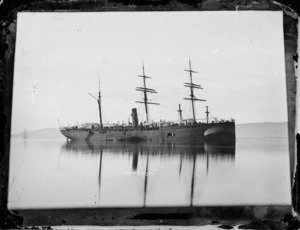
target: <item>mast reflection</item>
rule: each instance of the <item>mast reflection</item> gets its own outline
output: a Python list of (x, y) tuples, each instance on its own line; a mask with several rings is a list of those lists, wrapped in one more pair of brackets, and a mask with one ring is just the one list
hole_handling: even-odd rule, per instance
[(195, 175), (196, 159), (196, 154), (194, 154), (193, 159), (193, 169), (191, 183), (191, 194), (190, 207), (194, 206), (193, 205), (194, 191), (194, 185)]
[(149, 159), (149, 155), (147, 154), (146, 166), (145, 175), (144, 191), (144, 198), (143, 207), (146, 207), (146, 203), (147, 187), (148, 175)]
[[(103, 170), (105, 171), (105, 166), (103, 169), (103, 164), (105, 165), (106, 156), (110, 156), (127, 155), (131, 161), (131, 175), (137, 175), (139, 168), (144, 168), (143, 195), (141, 206), (146, 207), (151, 206), (151, 202), (147, 200), (147, 191), (155, 181), (152, 177), (150, 182), (149, 179), (149, 167), (152, 161), (166, 162), (173, 160), (178, 162), (178, 166), (179, 178), (183, 172), (187, 175), (187, 170), (191, 170), (190, 179), (190, 187), (185, 189), (190, 190), (190, 200), (187, 204), (187, 206), (193, 206), (194, 198), (195, 194), (198, 194), (195, 188), (199, 174), (199, 170), (203, 169), (202, 162), (206, 170), (206, 178), (210, 170), (213, 170), (210, 165), (229, 165), (227, 164), (234, 165), (235, 159), (235, 145), (231, 146), (216, 146), (205, 143), (204, 146), (181, 145), (171, 144), (170, 143), (163, 145), (144, 143), (132, 144), (134, 143), (109, 143), (96, 145), (85, 141), (77, 142), (70, 141), (66, 143), (61, 147), (64, 153), (73, 154), (80, 154), (88, 156), (95, 156), (99, 155), (99, 173), (98, 177), (99, 187), (99, 202), (100, 200), (100, 192), (103, 188), (102, 182), (106, 178), (102, 178)], [(184, 164), (192, 164), (192, 169), (184, 168)], [(152, 167), (155, 167), (155, 162)], [(139, 159), (145, 159), (144, 161)]]
[(103, 153), (103, 149), (100, 149), (100, 157), (99, 170), (99, 174), (98, 178), (99, 184), (99, 191), (98, 198), (99, 196), (99, 201), (100, 203), (100, 199), (101, 185), (101, 180), (102, 166), (102, 161)]

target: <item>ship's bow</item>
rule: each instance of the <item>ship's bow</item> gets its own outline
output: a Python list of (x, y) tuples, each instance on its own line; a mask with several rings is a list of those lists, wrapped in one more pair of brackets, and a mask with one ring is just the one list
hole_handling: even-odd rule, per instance
[(214, 123), (210, 124), (208, 128), (204, 131), (205, 142), (210, 143), (216, 145), (231, 145), (235, 144), (236, 139), (235, 130), (235, 122), (233, 121), (221, 123)]

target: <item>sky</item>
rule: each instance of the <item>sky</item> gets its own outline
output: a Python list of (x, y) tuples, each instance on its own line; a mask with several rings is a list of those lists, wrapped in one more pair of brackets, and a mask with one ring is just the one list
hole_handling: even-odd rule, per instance
[(100, 80), (102, 99), (103, 123), (129, 122), (132, 107), (137, 109), (140, 121), (146, 120), (143, 105), (134, 102), (142, 100), (142, 92), (135, 91), (135, 87), (142, 87), (142, 79), (136, 75), (142, 75), (142, 65), (144, 61), (145, 73), (152, 78), (147, 80), (147, 86), (156, 90), (159, 93), (148, 95), (150, 100), (161, 105), (150, 105), (150, 120), (157, 121), (161, 120), (178, 121), (178, 105), (181, 104), (184, 119), (192, 118), (191, 103), (182, 99), (189, 96), (189, 89), (182, 84), (189, 81), (189, 74), (183, 70), (188, 68), (190, 56), (193, 71), (198, 71), (193, 76), (194, 83), (202, 85), (203, 89), (195, 91), (195, 96), (206, 101), (196, 103), (196, 119), (204, 119), (207, 105), (212, 116), (223, 119), (235, 118), (237, 124), (256, 122), (287, 122), (287, 113), (282, 12), (249, 12), (119, 12), (79, 13), (19, 13), (17, 20), (17, 38), (15, 60), (12, 126), (12, 133), (34, 130), (62, 125), (99, 121), (99, 117), (97, 101), (88, 94), (97, 95)]

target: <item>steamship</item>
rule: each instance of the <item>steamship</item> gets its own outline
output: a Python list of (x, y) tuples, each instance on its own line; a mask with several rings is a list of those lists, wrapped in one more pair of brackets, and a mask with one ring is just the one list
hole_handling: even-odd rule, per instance
[(184, 87), (190, 88), (190, 97), (185, 98), (183, 99), (191, 101), (193, 119), (185, 120), (182, 119), (182, 112), (180, 104), (178, 110), (180, 119), (179, 123), (169, 122), (149, 123), (149, 105), (159, 105), (159, 104), (148, 101), (148, 94), (158, 93), (155, 90), (147, 87), (146, 82), (150, 77), (145, 75), (144, 63), (143, 66), (143, 74), (137, 76), (142, 78), (143, 82), (143, 87), (137, 87), (136, 90), (142, 92), (144, 97), (142, 101), (137, 101), (135, 102), (144, 104), (146, 119), (146, 123), (139, 123), (137, 109), (133, 108), (131, 112), (132, 122), (126, 125), (105, 126), (102, 122), (101, 94), (99, 85), (98, 97), (92, 96), (98, 101), (100, 124), (95, 124), (67, 127), (61, 127), (60, 130), (63, 135), (69, 140), (85, 140), (94, 143), (121, 142), (142, 142), (165, 143), (199, 144), (209, 143), (228, 144), (235, 144), (235, 122), (233, 119), (229, 120), (211, 120), (209, 117), (210, 114), (206, 106), (206, 122), (197, 122), (195, 112), (195, 102), (204, 101), (206, 100), (196, 98), (194, 94), (194, 90), (203, 89), (202, 86), (193, 82), (193, 74), (198, 72), (191, 69), (191, 62), (189, 59), (189, 69), (185, 70), (189, 73), (190, 82), (185, 82)]

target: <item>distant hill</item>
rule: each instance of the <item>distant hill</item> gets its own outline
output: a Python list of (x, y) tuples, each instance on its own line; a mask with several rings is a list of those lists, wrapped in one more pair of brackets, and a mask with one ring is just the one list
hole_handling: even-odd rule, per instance
[[(286, 137), (288, 136), (287, 123), (288, 122), (279, 122), (277, 123), (268, 122), (264, 123), (256, 123), (240, 124), (236, 124), (236, 136), (239, 137)], [(65, 138), (60, 132), (58, 128), (44, 128), (46, 129), (42, 129), (34, 131), (30, 131), (26, 132), (26, 135), (28, 139), (37, 139), (60, 140), (64, 140)], [(12, 138), (14, 138), (23, 139), (24, 135), (23, 131), (22, 133), (14, 134), (13, 133)]]
[(237, 124), (236, 127), (236, 136), (239, 137), (288, 137), (288, 126), (287, 122), (266, 122), (264, 123), (257, 123)]
[[(42, 129), (34, 131), (27, 131), (26, 134), (27, 139), (41, 139), (46, 140), (44, 139), (51, 140), (65, 140), (65, 138), (61, 133), (58, 128), (46, 128)], [(24, 132), (20, 133), (11, 135), (12, 138), (21, 139), (25, 138), (24, 137)]]

